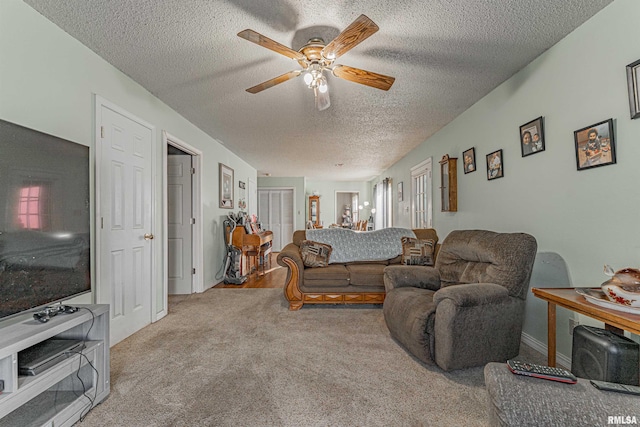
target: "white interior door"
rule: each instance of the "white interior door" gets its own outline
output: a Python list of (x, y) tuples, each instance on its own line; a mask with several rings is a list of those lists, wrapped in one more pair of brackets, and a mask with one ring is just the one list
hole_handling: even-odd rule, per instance
[(192, 285), (192, 274), (193, 270), (192, 253), (193, 240), (192, 231), (193, 225), (192, 216), (192, 173), (191, 156), (185, 153), (184, 155), (168, 155), (167, 164), (168, 234), (168, 294), (189, 294), (193, 292)]
[(152, 127), (130, 116), (124, 112), (99, 102), (97, 115), (100, 137), (97, 147), (99, 159), (98, 165), (99, 199), (97, 213), (99, 217), (99, 245), (97, 302), (110, 304), (110, 341), (112, 346), (152, 322), (152, 258), (153, 236), (152, 211), (152, 147), (154, 132)]
[(268, 210), (269, 228), (273, 233), (273, 251), (280, 251), (282, 248), (282, 223), (281, 219), (282, 213), (282, 191), (269, 191), (269, 205)]
[(291, 242), (294, 229), (294, 189), (258, 189), (258, 217), (265, 228), (273, 232), (273, 241), (272, 245), (273, 251), (278, 252), (287, 244)]

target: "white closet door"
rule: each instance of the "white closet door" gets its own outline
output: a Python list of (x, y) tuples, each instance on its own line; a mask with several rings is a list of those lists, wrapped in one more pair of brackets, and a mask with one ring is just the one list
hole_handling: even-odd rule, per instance
[(262, 224), (263, 228), (267, 230), (271, 230), (271, 227), (269, 215), (269, 191), (259, 189), (257, 193), (258, 195), (258, 207), (257, 211), (258, 219)]
[(294, 229), (294, 224), (293, 189), (258, 189), (258, 216), (264, 228), (273, 232), (273, 251), (278, 252), (287, 244), (292, 241), (292, 236)]
[(273, 233), (273, 251), (280, 251), (282, 247), (281, 244), (281, 227), (282, 205), (282, 191), (272, 191), (269, 195), (269, 210), (268, 216), (270, 220), (270, 229)]
[(292, 238), (294, 230), (294, 224), (295, 220), (294, 211), (294, 193), (292, 188), (288, 190), (284, 190), (282, 195), (281, 238), (281, 248), (292, 242)]

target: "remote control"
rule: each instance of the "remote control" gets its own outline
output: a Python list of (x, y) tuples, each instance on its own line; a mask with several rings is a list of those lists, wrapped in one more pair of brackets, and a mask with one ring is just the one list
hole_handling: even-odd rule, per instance
[(611, 391), (636, 395), (640, 395), (640, 386), (637, 386), (624, 384), (608, 382), (603, 381), (591, 380), (591, 384), (598, 389), (601, 390)]
[(507, 363), (508, 368), (515, 374), (528, 376), (567, 383), (574, 384), (577, 382), (577, 378), (569, 371), (561, 368), (538, 365), (531, 363), (514, 360), (508, 360)]
[(42, 312), (36, 312), (38, 313), (34, 313), (33, 316), (34, 319), (40, 321), (38, 322), (44, 323), (48, 322), (50, 320), (50, 316), (48, 313)]

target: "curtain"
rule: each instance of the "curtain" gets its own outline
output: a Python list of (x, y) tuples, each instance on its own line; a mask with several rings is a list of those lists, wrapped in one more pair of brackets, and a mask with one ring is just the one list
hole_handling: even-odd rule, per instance
[(392, 201), (391, 182), (391, 178), (386, 178), (374, 186), (374, 195), (376, 212), (374, 215), (374, 219), (375, 229), (387, 228), (392, 226), (392, 212), (391, 205)]

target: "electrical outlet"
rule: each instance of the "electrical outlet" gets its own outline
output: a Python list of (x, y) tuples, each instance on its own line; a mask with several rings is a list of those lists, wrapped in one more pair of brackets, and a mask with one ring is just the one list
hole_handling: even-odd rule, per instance
[(573, 318), (569, 318), (569, 334), (572, 335), (573, 335), (573, 329), (577, 326), (579, 325), (579, 321)]

